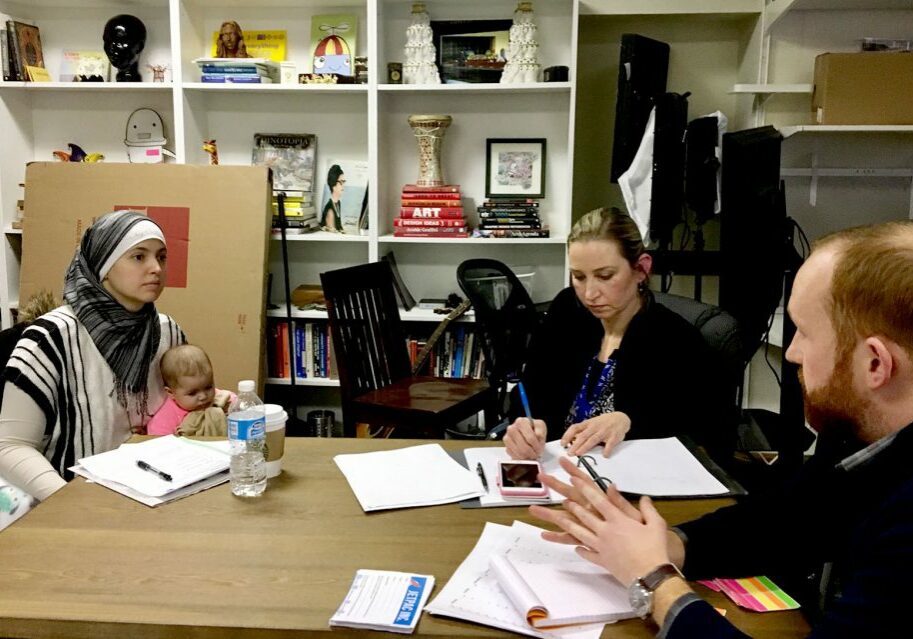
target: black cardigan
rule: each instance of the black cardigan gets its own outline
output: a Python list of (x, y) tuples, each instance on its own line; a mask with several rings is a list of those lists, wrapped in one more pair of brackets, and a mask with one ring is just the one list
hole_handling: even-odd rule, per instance
[[(734, 433), (726, 432), (722, 423), (727, 400), (723, 395), (723, 386), (717, 382), (718, 370), (712, 365), (713, 355), (696, 328), (683, 318), (655, 301), (651, 294), (644, 306), (631, 321), (615, 354), (614, 393), (615, 410), (623, 412), (631, 418), (631, 429), (626, 438), (631, 439), (689, 435), (716, 456), (733, 442)], [(544, 322), (531, 341), (528, 359), (522, 376), (534, 418), (545, 419), (548, 429), (548, 440), (560, 438), (565, 429), (564, 423), (591, 360), (599, 351), (604, 332), (601, 322), (579, 302), (573, 289), (569, 287), (561, 291), (552, 302)], [(512, 401), (511, 414), (514, 418), (523, 414), (519, 401)]]

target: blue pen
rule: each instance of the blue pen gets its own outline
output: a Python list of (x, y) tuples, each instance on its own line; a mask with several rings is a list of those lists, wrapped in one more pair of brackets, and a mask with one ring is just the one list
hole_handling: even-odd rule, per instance
[(533, 419), (531, 412), (527, 395), (522, 380), (517, 384), (521, 400), (525, 413), (528, 418), (532, 423)]

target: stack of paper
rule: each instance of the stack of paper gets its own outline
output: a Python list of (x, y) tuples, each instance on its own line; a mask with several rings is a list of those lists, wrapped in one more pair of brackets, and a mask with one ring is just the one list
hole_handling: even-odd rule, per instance
[(490, 566), (503, 590), (519, 612), (526, 617), (528, 623), (537, 628), (598, 623), (608, 623), (637, 616), (629, 603), (628, 591), (618, 580), (595, 564), (533, 563), (518, 560), (508, 555), (494, 555), (490, 561)]
[(425, 607), (428, 612), (474, 622), (536, 637), (559, 637), (569, 639), (597, 639), (605, 625), (601, 623), (545, 629), (535, 629), (502, 588), (489, 562), (492, 556), (508, 556), (514, 561), (530, 564), (561, 565), (568, 572), (592, 573), (594, 567), (576, 554), (574, 547), (548, 542), (541, 538), (542, 529), (515, 521), (511, 527), (487, 523), (477, 544), (436, 597)]
[(434, 576), (390, 571), (366, 570), (358, 570), (348, 593), (339, 608), (330, 620), (330, 626), (343, 626), (357, 628), (396, 632), (405, 634), (413, 632), (417, 624), (422, 610), (434, 586)]
[[(598, 446), (587, 453), (592, 464), (599, 475), (611, 481), (619, 491), (658, 497), (716, 495), (729, 493), (728, 489), (707, 470), (677, 438), (624, 441), (618, 445), (607, 458), (603, 456), (603, 446)], [(480, 462), (487, 477), (496, 477), (499, 461), (509, 459), (504, 448), (485, 447), (465, 449), (466, 464), (472, 469)], [(558, 439), (547, 443), (540, 463), (545, 473), (553, 475), (562, 481), (569, 482), (569, 477), (559, 464), (560, 457), (568, 455)], [(481, 506), (509, 506), (521, 503), (542, 503), (538, 502), (523, 502), (515, 499), (505, 500), (499, 493), (494, 481), (489, 481), (489, 491), (480, 500)], [(563, 498), (558, 493), (551, 491), (551, 503), (559, 503)], [(578, 458), (571, 455), (570, 460), (576, 463)]]
[(479, 476), (468, 470), (449, 456), (439, 444), (427, 444), (400, 449), (357, 454), (338, 455), (333, 459), (346, 478), (362, 508), (367, 511), (433, 505), (456, 502), (485, 494)]
[[(200, 491), (222, 483), (228, 480), (229, 457), (227, 441), (205, 442), (185, 439), (170, 435), (132, 444), (123, 444), (119, 448), (93, 456), (80, 459), (78, 464), (69, 469), (76, 474), (134, 499), (149, 506), (156, 506)], [(144, 470), (139, 462), (155, 470)]]

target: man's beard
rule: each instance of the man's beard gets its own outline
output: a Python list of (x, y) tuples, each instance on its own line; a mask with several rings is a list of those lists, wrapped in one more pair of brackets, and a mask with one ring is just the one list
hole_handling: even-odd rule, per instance
[(803, 392), (806, 420), (817, 433), (842, 440), (849, 438), (858, 439), (862, 437), (865, 426), (864, 416), (868, 412), (870, 402), (860, 396), (853, 386), (850, 369), (851, 353), (844, 353), (838, 358), (831, 377), (824, 386), (809, 391), (806, 387), (801, 367), (798, 373)]

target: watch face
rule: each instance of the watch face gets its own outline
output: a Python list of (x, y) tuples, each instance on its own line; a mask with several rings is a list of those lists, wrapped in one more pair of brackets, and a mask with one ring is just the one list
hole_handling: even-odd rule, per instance
[(643, 586), (640, 580), (636, 580), (630, 587), (628, 591), (629, 598), (629, 602), (636, 615), (642, 618), (646, 618), (652, 611), (652, 607), (653, 593)]

